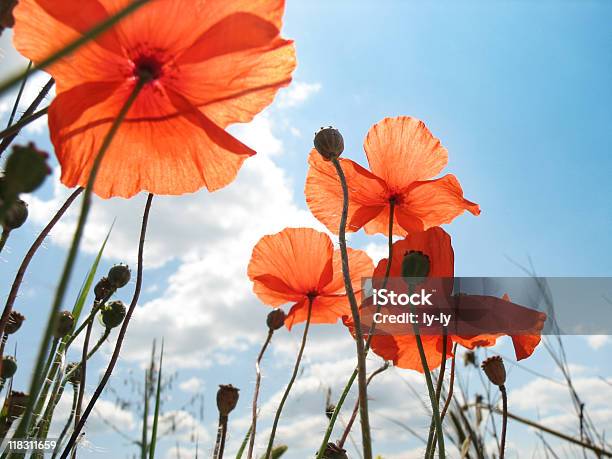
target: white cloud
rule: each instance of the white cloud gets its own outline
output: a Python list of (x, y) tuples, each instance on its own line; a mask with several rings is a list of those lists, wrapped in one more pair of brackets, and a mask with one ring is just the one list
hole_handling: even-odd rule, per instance
[(295, 81), (286, 89), (282, 90), (279, 94), (277, 105), (280, 108), (285, 108), (294, 107), (302, 104), (313, 95), (319, 92), (322, 86), (320, 83), (311, 83)]
[(610, 337), (606, 335), (594, 335), (586, 337), (587, 341), (587, 342), (590, 347), (594, 350), (598, 350), (612, 341)]
[(204, 386), (204, 381), (200, 378), (196, 377), (192, 377), (184, 381), (179, 384), (179, 388), (184, 391), (190, 393), (196, 393), (202, 390)]

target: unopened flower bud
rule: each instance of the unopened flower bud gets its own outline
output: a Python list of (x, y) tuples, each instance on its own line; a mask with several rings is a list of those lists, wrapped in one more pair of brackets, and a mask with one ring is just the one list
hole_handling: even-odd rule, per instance
[(275, 331), (283, 327), (285, 322), (286, 317), (286, 313), (282, 309), (276, 308), (268, 314), (266, 322), (269, 329)]
[(101, 310), (101, 319), (103, 324), (106, 328), (111, 329), (116, 327), (120, 325), (123, 321), (126, 315), (126, 308), (123, 302), (118, 300), (107, 303)]
[(280, 445), (275, 447), (274, 447), (271, 452), (271, 459), (278, 459), (286, 453), (288, 449), (288, 446), (284, 445)]
[(102, 277), (98, 282), (94, 288), (95, 301), (102, 301), (108, 299), (111, 295), (113, 293), (114, 289), (111, 284), (107, 277)]
[(402, 263), (402, 277), (408, 278), (412, 278), (419, 282), (424, 278), (428, 276), (430, 271), (430, 261), (427, 255), (420, 251), (410, 251), (409, 253), (405, 254)]
[(498, 356), (493, 356), (488, 358), (482, 362), (481, 367), (490, 381), (494, 384), (498, 386), (503, 386), (506, 381), (506, 372), (502, 357)]
[(62, 311), (58, 316), (53, 335), (56, 339), (60, 339), (64, 337), (69, 334), (72, 330), (74, 326), (74, 318), (72, 314), (68, 311)]
[(10, 231), (18, 228), (22, 226), (26, 221), (28, 217), (28, 206), (24, 201), (20, 199), (16, 199), (13, 203), (7, 210), (4, 216), (2, 223), (3, 229)]
[(16, 359), (12, 356), (4, 356), (2, 360), (2, 367), (0, 373), (0, 378), (5, 380), (13, 377), (17, 370), (17, 363)]
[(331, 442), (327, 444), (323, 457), (325, 459), (348, 459), (347, 455), (346, 450)]
[(81, 366), (80, 362), (72, 362), (67, 365), (66, 370), (66, 374), (68, 378), (68, 382), (69, 382), (73, 385), (79, 385), (81, 381), (82, 374), (81, 373)]
[(107, 277), (110, 284), (115, 288), (121, 288), (125, 286), (130, 281), (131, 275), (130, 269), (127, 265), (123, 264), (119, 264), (114, 266), (110, 269)]
[(26, 409), (28, 400), (28, 395), (24, 393), (15, 391), (11, 391), (8, 397), (6, 398), (4, 407), (2, 411), (4, 413), (6, 413), (7, 418), (12, 421), (23, 415)]
[(314, 146), (317, 151), (324, 159), (329, 160), (339, 157), (344, 150), (344, 141), (340, 131), (330, 126), (326, 128), (322, 127), (315, 135), (314, 140)]
[(8, 158), (5, 165), (5, 191), (8, 196), (16, 196), (22, 193), (31, 193), (41, 186), (45, 179), (52, 172), (47, 162), (48, 154), (37, 149), (33, 142), (25, 146), (15, 146), (12, 152)]
[(5, 333), (8, 335), (16, 333), (20, 328), (25, 320), (25, 316), (14, 310), (10, 314), (7, 323), (5, 327)]
[(220, 385), (217, 394), (217, 405), (220, 415), (226, 417), (236, 407), (239, 397), (239, 389), (235, 387), (231, 385)]

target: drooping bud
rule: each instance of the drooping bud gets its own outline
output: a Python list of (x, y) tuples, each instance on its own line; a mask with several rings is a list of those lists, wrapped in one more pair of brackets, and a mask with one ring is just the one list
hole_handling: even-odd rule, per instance
[(8, 197), (13, 196), (17, 196), (22, 193), (30, 193), (40, 187), (46, 178), (52, 172), (47, 163), (48, 154), (37, 149), (33, 142), (25, 146), (15, 146), (5, 165), (5, 192)]
[(500, 356), (493, 356), (486, 359), (482, 362), (481, 367), (490, 381), (494, 384), (498, 386), (503, 386), (506, 381), (506, 372), (502, 357)]
[(72, 362), (67, 365), (66, 370), (66, 374), (68, 377), (68, 382), (73, 385), (79, 385), (81, 381), (82, 374), (81, 373), (81, 366), (80, 362)]
[(124, 287), (130, 280), (131, 276), (131, 272), (128, 266), (124, 264), (119, 264), (114, 266), (110, 269), (107, 277), (110, 284), (116, 289)]
[(68, 311), (62, 311), (58, 316), (53, 335), (56, 339), (60, 339), (64, 337), (69, 334), (72, 330), (74, 326), (74, 318), (72, 314)]
[(18, 418), (23, 415), (26, 409), (28, 400), (28, 395), (24, 393), (15, 391), (11, 391), (8, 397), (6, 398), (4, 407), (2, 411), (4, 413), (6, 413), (7, 418), (12, 421)]
[(420, 251), (410, 251), (404, 255), (402, 262), (402, 277), (411, 278), (413, 282), (420, 283), (423, 279), (429, 275), (430, 269), (430, 261), (427, 255)]
[(287, 451), (288, 450), (288, 446), (284, 445), (281, 445), (274, 447), (271, 452), (271, 459), (278, 459), (284, 455)]
[(228, 416), (231, 411), (236, 407), (239, 397), (239, 389), (235, 387), (231, 385), (220, 385), (217, 394), (217, 405), (220, 415), (224, 417)]
[(2, 360), (2, 366), (0, 374), (0, 378), (5, 380), (13, 377), (17, 370), (17, 363), (16, 359), (12, 356), (4, 356)]
[(118, 300), (107, 303), (101, 310), (101, 319), (103, 324), (106, 328), (111, 329), (116, 327), (120, 325), (123, 321), (126, 315), (126, 308), (123, 302)]
[(112, 294), (115, 289), (112, 286), (110, 282), (107, 277), (102, 277), (98, 282), (94, 288), (95, 301), (102, 301), (108, 299)]
[(340, 131), (330, 126), (326, 128), (322, 127), (315, 135), (314, 140), (314, 146), (317, 151), (324, 159), (329, 160), (339, 157), (344, 150), (344, 141)]
[(346, 450), (331, 442), (328, 443), (323, 456), (324, 459), (348, 459), (347, 455)]
[(14, 310), (10, 314), (7, 323), (5, 327), (5, 333), (8, 335), (16, 333), (20, 328), (25, 320), (25, 316)]
[(22, 226), (26, 221), (28, 217), (28, 206), (24, 201), (20, 199), (16, 199), (7, 210), (2, 221), (2, 225), (4, 229), (10, 231), (18, 228)]
[(281, 308), (276, 308), (268, 314), (266, 322), (269, 329), (275, 331), (283, 327), (286, 319), (286, 314)]

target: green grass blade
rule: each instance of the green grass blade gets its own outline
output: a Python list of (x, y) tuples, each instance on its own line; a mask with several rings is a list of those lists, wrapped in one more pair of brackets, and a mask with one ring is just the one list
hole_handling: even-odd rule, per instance
[(162, 344), (161, 349), (159, 366), (157, 383), (155, 407), (153, 423), (152, 430), (149, 453), (149, 459), (154, 459), (155, 455), (155, 451), (157, 436), (158, 421), (160, 408), (161, 389), (162, 371), (164, 344), (162, 339)]

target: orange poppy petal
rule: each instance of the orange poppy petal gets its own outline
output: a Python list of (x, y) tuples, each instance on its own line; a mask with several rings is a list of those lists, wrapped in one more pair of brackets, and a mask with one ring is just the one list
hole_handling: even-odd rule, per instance
[[(286, 297), (285, 303), (296, 300), (295, 295), (305, 295), (312, 291), (316, 291), (322, 278), (329, 278), (333, 267), (332, 263), (333, 247), (331, 240), (327, 235), (309, 228), (287, 228), (282, 231), (273, 235), (265, 236), (255, 245), (248, 268), (249, 278), (255, 283), (254, 291), (264, 303), (280, 305), (279, 300)], [(282, 289), (269, 282), (262, 282), (260, 276), (273, 276), (282, 282)]]
[(512, 336), (512, 340), (515, 352), (516, 359), (520, 361), (531, 356), (539, 344), (541, 340), (541, 335), (536, 334), (534, 335), (522, 335)]
[(455, 175), (449, 174), (439, 179), (414, 183), (410, 188), (403, 193), (397, 217), (399, 222), (406, 231), (422, 231), (434, 226), (449, 223), (466, 210), (475, 215), (481, 214), (479, 206), (463, 197), (463, 191)]
[[(311, 324), (334, 324), (343, 316), (350, 313), (350, 307), (346, 296), (338, 297), (331, 297), (319, 296), (314, 299), (311, 314)], [(308, 313), (308, 300), (306, 299), (296, 304), (290, 309), (285, 322), (285, 326), (290, 330), (295, 325), (306, 321)]]
[(472, 337), (462, 336), (452, 336), (452, 340), (458, 344), (468, 349), (472, 350), (478, 347), (490, 347), (495, 345), (498, 338), (503, 335), (497, 334), (482, 334), (484, 335), (470, 336)]
[(448, 161), (448, 152), (431, 133), (422, 121), (411, 117), (401, 116), (394, 118), (385, 118), (370, 129), (365, 140), (364, 146), (372, 172), (386, 182), (390, 189), (397, 193), (415, 181), (427, 179), (437, 175), (446, 165)]
[[(309, 168), (305, 188), (306, 200), (311, 213), (333, 233), (337, 234), (339, 230), (343, 201), (342, 189), (335, 169), (331, 162), (325, 160), (313, 149), (309, 156)], [(347, 232), (357, 231), (365, 224), (381, 212), (386, 204), (384, 183), (368, 171), (351, 160), (344, 159), (340, 160), (349, 188), (349, 206), (347, 228)]]
[[(349, 270), (351, 278), (351, 283), (355, 292), (361, 291), (361, 283), (363, 278), (371, 277), (373, 272), (374, 266), (372, 260), (365, 251), (347, 248), (349, 264)], [(321, 291), (321, 295), (345, 295), (345, 286), (342, 268), (341, 254), (340, 250), (335, 250), (333, 256), (333, 278)]]
[[(422, 232), (409, 234), (403, 239), (395, 242), (392, 249), (393, 253), (393, 257), (390, 272), (390, 277), (402, 277), (402, 261), (405, 254), (411, 251), (421, 251), (429, 257), (430, 263), (430, 270), (429, 277), (438, 278), (452, 278), (454, 275), (454, 253), (451, 242), (451, 236), (439, 227), (434, 227)], [(388, 259), (384, 258), (379, 262), (374, 271), (373, 277), (383, 277), (387, 268)]]
[[(400, 368), (415, 370), (422, 373), (424, 372), (415, 336), (411, 335), (394, 336), (384, 335), (377, 335), (372, 337), (371, 347), (374, 352), (385, 360), (393, 361), (394, 365)], [(443, 339), (439, 336), (428, 336), (421, 336), (421, 338), (428, 366), (432, 370), (440, 366), (443, 353)], [(450, 343), (446, 355), (447, 358), (452, 356)]]

